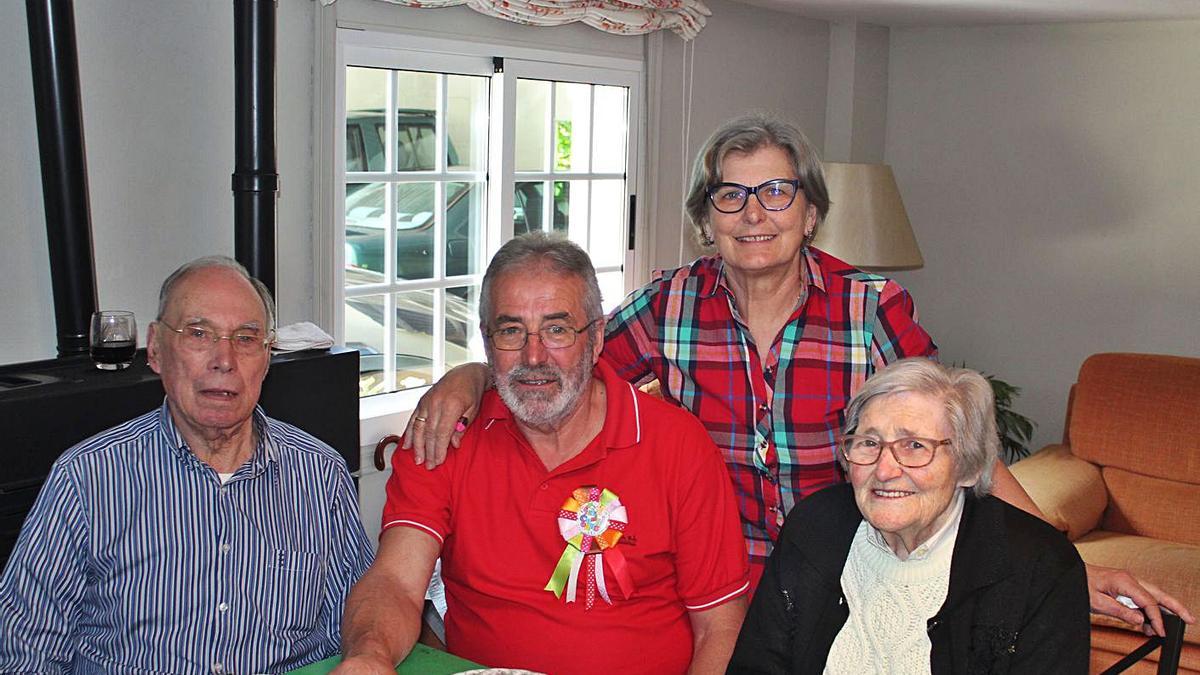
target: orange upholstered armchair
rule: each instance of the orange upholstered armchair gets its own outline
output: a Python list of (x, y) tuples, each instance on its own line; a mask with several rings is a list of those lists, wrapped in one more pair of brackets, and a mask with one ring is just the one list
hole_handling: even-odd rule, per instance
[[(1071, 396), (1063, 445), (1053, 445), (1011, 467), (1014, 474), (1048, 518), (1074, 542), (1087, 563), (1126, 569), (1170, 592), (1193, 611), (1200, 610), (1200, 359), (1157, 355), (1109, 353), (1093, 355), (1083, 363)], [(1093, 673), (1110, 665), (1144, 641), (1144, 637), (1116, 621), (1093, 615), (1092, 646)], [(1200, 673), (1200, 629), (1185, 634), (1179, 673)], [(1154, 673), (1156, 655), (1126, 672)]]

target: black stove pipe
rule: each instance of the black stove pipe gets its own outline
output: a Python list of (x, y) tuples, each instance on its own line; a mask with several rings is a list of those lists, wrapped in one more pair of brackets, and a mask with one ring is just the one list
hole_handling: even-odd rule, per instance
[(57, 353), (60, 358), (87, 353), (90, 317), (98, 305), (96, 288), (77, 57), (72, 0), (26, 0), (27, 19), (49, 254), (57, 334)]
[(275, 132), (275, 57), (276, 39), (275, 0), (234, 0), (235, 100), (235, 170), (233, 174), (235, 257), (274, 294), (276, 289), (275, 243), (277, 175)]

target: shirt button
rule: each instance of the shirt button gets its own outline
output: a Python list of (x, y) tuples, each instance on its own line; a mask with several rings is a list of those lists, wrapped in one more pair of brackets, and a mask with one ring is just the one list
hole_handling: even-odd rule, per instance
[(547, 490), (549, 487), (549, 483), (545, 482), (540, 485), (540, 489), (543, 490)]
[(211, 670), (212, 672), (219, 675), (225, 673), (224, 669), (223, 664), (219, 662), (212, 663)]
[(230, 544), (228, 543), (223, 543), (220, 547), (220, 552), (224, 554), (229, 552), (231, 548)]
[(229, 609), (229, 605), (225, 602), (221, 602), (217, 607), (218, 610), (223, 613), (227, 611)]

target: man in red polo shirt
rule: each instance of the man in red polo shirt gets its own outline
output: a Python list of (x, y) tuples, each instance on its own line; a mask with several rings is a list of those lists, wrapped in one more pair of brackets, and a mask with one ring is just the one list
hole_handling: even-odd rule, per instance
[(724, 672), (745, 609), (749, 575), (732, 490), (721, 455), (701, 425), (688, 413), (639, 392), (600, 360), (604, 323), (596, 277), (585, 252), (568, 241), (536, 233), (514, 239), (499, 250), (483, 279), (480, 313), (496, 387), (483, 398), (479, 416), (445, 464), (430, 472), (403, 453), (394, 458), (378, 558), (349, 597), (343, 628), (345, 661), (338, 672), (387, 672), (410, 651), (418, 635), (425, 590), (440, 553), (448, 610), (445, 618), (447, 645), (451, 652), (486, 665), (557, 673), (589, 669), (626, 673)]

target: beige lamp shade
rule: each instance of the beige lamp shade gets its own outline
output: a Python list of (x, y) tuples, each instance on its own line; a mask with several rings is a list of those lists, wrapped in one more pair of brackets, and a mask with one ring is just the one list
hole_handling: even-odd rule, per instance
[(888, 165), (826, 162), (823, 167), (831, 205), (825, 220), (819, 227), (812, 245), (858, 268), (872, 270), (916, 269), (923, 266), (923, 260), (908, 218), (892, 171)]

